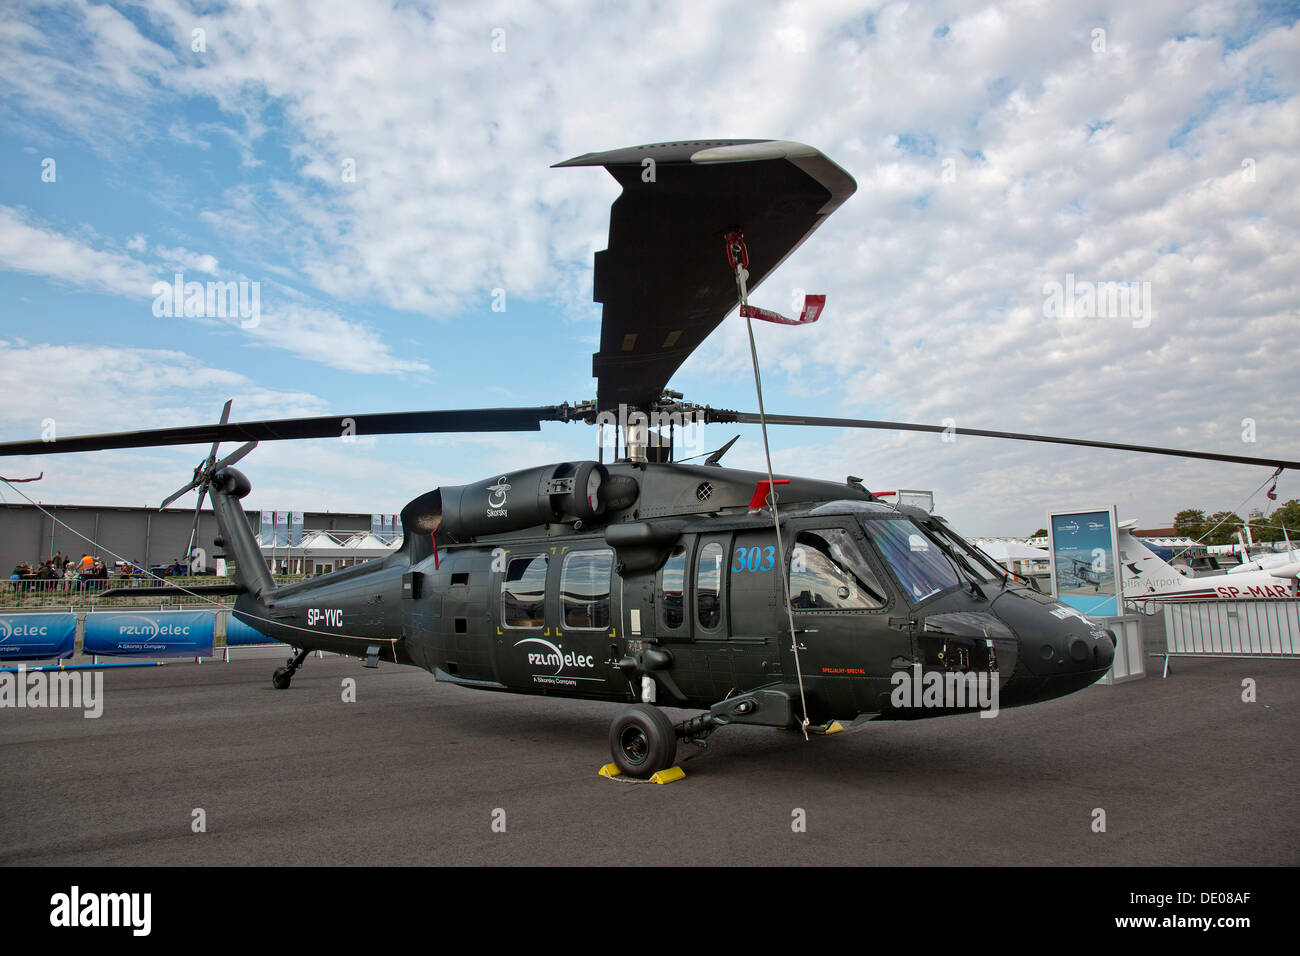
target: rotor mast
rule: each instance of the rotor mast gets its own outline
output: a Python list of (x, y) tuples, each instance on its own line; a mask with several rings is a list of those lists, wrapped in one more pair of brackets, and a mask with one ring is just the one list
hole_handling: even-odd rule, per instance
[(623, 403), (611, 408), (600, 408), (597, 400), (577, 402), (569, 406), (569, 421), (581, 421), (597, 426), (602, 461), (607, 435), (613, 433), (615, 444), (615, 461), (637, 464), (651, 462), (670, 462), (674, 460), (675, 430), (701, 426), (711, 423), (736, 421), (741, 413), (686, 401), (681, 391), (663, 390), (657, 399), (646, 408)]

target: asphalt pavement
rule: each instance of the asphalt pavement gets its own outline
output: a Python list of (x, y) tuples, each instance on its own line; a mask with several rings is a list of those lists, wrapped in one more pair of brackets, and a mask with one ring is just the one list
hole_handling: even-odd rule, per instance
[[(273, 689), (269, 678), (280, 655), (105, 671), (102, 716), (92, 720), (71, 709), (0, 709), (0, 865), (546, 864), (1151, 865), (1294, 865), (1300, 862), (1300, 823), (1295, 772), (1300, 726), (1300, 661), (1180, 660), (1167, 680), (1154, 676), (984, 718), (968, 715), (910, 722), (876, 722), (807, 742), (800, 735), (766, 728), (727, 727), (714, 735), (705, 751), (683, 745), (685, 779), (666, 786), (620, 782), (596, 775), (609, 758), (607, 728), (619, 705), (479, 692), (437, 683), (426, 672), (387, 664), (374, 671), (343, 657), (310, 658), (287, 692)], [(1242, 701), (1244, 679), (1256, 682), (1257, 702)], [(348, 678), (355, 679), (355, 703), (343, 700)]]

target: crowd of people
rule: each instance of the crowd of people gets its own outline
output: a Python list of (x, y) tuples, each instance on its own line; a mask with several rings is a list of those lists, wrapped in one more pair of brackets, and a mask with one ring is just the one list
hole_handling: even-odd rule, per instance
[[(117, 561), (111, 571), (102, 557), (84, 553), (77, 559), (71, 554), (66, 555), (56, 552), (52, 558), (41, 562), (36, 566), (23, 562), (14, 567), (10, 579), (14, 591), (35, 590), (39, 591), (60, 590), (104, 589), (111, 580), (118, 586), (152, 577), (139, 563)], [(175, 558), (170, 566), (153, 571), (166, 575), (180, 576), (187, 573), (185, 565)]]

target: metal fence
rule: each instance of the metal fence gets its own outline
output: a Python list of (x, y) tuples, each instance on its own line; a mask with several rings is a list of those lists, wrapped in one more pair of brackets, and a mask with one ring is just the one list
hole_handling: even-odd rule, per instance
[(1205, 657), (1300, 658), (1300, 600), (1284, 598), (1243, 601), (1223, 601), (1219, 600), (1174, 602), (1164, 604), (1162, 612), (1165, 634), (1165, 674), (1171, 656)]
[(1145, 621), (1141, 616), (1132, 614), (1098, 619), (1099, 623), (1110, 629), (1116, 636), (1116, 644), (1112, 666), (1100, 680), (1100, 684), (1111, 685), (1145, 677), (1145, 659), (1144, 648), (1146, 644), (1144, 627)]
[[(25, 579), (7, 581), (8, 588), (0, 602), (4, 607), (17, 609), (50, 608), (88, 609), (98, 607), (162, 607), (171, 608), (186, 604), (200, 603), (210, 607), (216, 605), (227, 606), (234, 603), (234, 596), (229, 595), (198, 598), (187, 595), (136, 597), (128, 594), (105, 599), (103, 592), (114, 588), (139, 588), (172, 585), (188, 588), (230, 584), (228, 577), (198, 576), (155, 578), (128, 578), (90, 579), (85, 581), (57, 579), (53, 580)], [(304, 579), (303, 575), (273, 575), (276, 585), (290, 584)]]

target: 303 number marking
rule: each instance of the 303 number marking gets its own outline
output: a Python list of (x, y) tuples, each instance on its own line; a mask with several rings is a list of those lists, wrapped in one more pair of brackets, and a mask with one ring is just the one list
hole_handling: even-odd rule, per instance
[(734, 574), (745, 572), (752, 573), (772, 571), (775, 565), (775, 546), (768, 546), (761, 548), (755, 546), (748, 549), (742, 548), (735, 548), (733, 563), (731, 570)]

